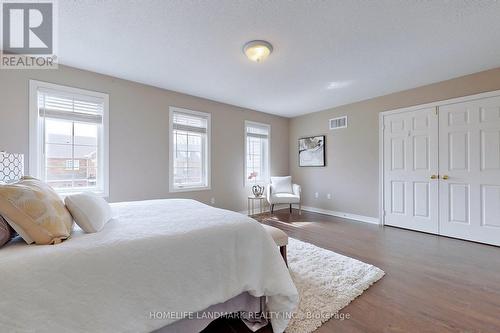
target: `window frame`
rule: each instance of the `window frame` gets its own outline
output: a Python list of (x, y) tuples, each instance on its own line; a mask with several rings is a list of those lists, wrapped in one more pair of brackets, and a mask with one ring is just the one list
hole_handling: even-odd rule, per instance
[[(245, 120), (244, 125), (244, 186), (263, 185), (270, 183), (271, 165), (271, 125), (269, 124), (261, 123), (253, 121)], [(263, 127), (267, 128), (268, 132), (267, 155), (267, 164), (266, 162), (267, 170), (267, 174), (262, 181), (253, 181), (248, 179), (247, 174), (247, 163), (248, 147), (247, 143), (248, 133), (248, 127), (251, 127), (252, 125), (258, 127)]]
[[(211, 190), (211, 114), (206, 112), (202, 112), (173, 106), (169, 106), (169, 111), (169, 182), (169, 193), (182, 192), (189, 192), (196, 191)], [(207, 122), (205, 149), (205, 158), (204, 158), (206, 165), (205, 171), (206, 181), (206, 185), (202, 186), (193, 186), (179, 187), (174, 184), (174, 157), (175, 152), (174, 145), (174, 138), (173, 117), (176, 112), (205, 118)]]
[[(45, 89), (57, 91), (63, 94), (88, 96), (102, 100), (103, 104), (102, 125), (98, 131), (99, 161), (103, 161), (99, 164), (98, 169), (102, 177), (102, 183), (97, 189), (91, 192), (103, 197), (109, 197), (109, 95), (105, 93), (88, 90), (62, 85), (40, 81), (30, 80), (29, 83), (29, 170), (31, 175), (45, 181), (43, 176), (45, 173), (42, 169), (45, 167), (43, 154), (45, 142), (43, 124), (39, 115), (38, 102), (38, 93), (39, 89)], [(90, 191), (85, 189), (72, 188), (70, 189), (55, 189), (58, 194), (64, 197), (71, 194), (75, 194)]]

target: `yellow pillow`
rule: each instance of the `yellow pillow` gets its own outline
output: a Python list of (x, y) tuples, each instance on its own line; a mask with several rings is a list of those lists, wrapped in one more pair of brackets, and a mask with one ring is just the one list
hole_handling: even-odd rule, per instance
[(20, 181), (14, 184), (4, 185), (0, 185), (0, 214), (10, 223), (21, 229), (26, 236), (25, 240), (29, 243), (31, 240), (37, 244), (41, 245), (46, 244), (56, 244), (61, 242), (69, 237), (71, 233), (73, 225), (73, 221), (72, 217), (59, 196), (50, 186), (39, 180), (31, 177), (23, 177)]

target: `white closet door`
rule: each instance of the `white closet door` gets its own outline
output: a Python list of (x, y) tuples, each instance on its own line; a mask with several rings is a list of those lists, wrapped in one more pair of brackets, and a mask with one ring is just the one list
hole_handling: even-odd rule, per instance
[(384, 198), (385, 224), (432, 233), (438, 233), (438, 186), (439, 180), (436, 178), (438, 174), (438, 118), (435, 107), (409, 112), (405, 112), (384, 116)]
[(448, 105), (439, 107), (439, 160), (441, 177), (440, 186), (440, 234), (448, 236), (493, 244), (500, 245), (500, 97), (493, 97), (479, 100)]

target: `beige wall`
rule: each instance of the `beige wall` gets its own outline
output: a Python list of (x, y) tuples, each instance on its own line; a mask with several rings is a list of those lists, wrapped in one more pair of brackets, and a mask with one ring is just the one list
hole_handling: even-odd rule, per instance
[[(271, 124), (271, 162), (272, 174), (288, 175), (288, 119), (140, 84), (86, 71), (60, 66), (60, 70), (0, 70), (0, 150), (24, 153), (27, 159), (29, 151), (28, 106), (29, 78), (37, 80), (108, 93), (110, 97), (110, 201), (117, 201), (179, 197), (193, 198), (208, 203), (213, 196), (216, 200), (216, 206), (239, 211), (246, 209), (246, 197), (251, 191), (244, 187), (244, 121), (249, 120)], [(168, 190), (168, 106), (175, 106), (212, 113), (212, 190), (205, 191), (170, 194)]]
[[(244, 120), (251, 120), (270, 124), (272, 128), (271, 161), (272, 175), (285, 175), (290, 172), (296, 182), (303, 186), (303, 205), (330, 210), (373, 217), (378, 216), (378, 113), (382, 111), (500, 89), (500, 68), (335, 108), (291, 119), (279, 117), (145, 85), (77, 69), (61, 66), (59, 70), (0, 71), (0, 150), (23, 153), (28, 157), (28, 81), (33, 79), (108, 93), (110, 97), (110, 201), (116, 201), (179, 197), (189, 197), (208, 203), (213, 196), (216, 200), (216, 206), (240, 211), (246, 209), (246, 195), (251, 191), (243, 186)], [(170, 105), (212, 113), (212, 190), (205, 191), (169, 194), (168, 186), (168, 109)], [(327, 136), (327, 168), (298, 168), (297, 141), (299, 137), (323, 134)], [(349, 115), (349, 128), (336, 131), (328, 131), (328, 119), (341, 115)], [(319, 192), (319, 199), (314, 199), (314, 192)], [(327, 193), (331, 193), (332, 200), (326, 198)]]
[[(290, 122), (290, 171), (295, 181), (303, 186), (303, 205), (329, 210), (374, 217), (378, 217), (378, 165), (379, 161), (378, 150), (379, 131), (378, 126), (378, 114), (383, 111), (416, 105), (500, 89), (500, 68), (487, 71), (388, 95), (294, 118)], [(298, 167), (298, 153), (297, 146), (299, 137), (326, 134), (327, 166), (323, 168)], [(328, 131), (328, 119), (342, 115), (349, 115), (349, 128), (335, 131)], [(332, 194), (331, 201), (326, 198), (327, 192)], [(319, 199), (314, 198), (314, 192), (319, 192)]]

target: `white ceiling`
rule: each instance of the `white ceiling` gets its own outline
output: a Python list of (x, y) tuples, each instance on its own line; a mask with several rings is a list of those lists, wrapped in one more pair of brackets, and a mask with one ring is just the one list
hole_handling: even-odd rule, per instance
[[(172, 90), (287, 117), (295, 116), (500, 66), (500, 2), (485, 0), (450, 0), (418, 1), (376, 0), (301, 1), (273, 0), (266, 1), (232, 0), (195, 1), (191, 0), (144, 1), (94, 0), (79, 1), (59, 0), (59, 49), (60, 63)], [(249, 62), (242, 53), (243, 44), (254, 39), (265, 39), (273, 44), (274, 52), (263, 64)]]

